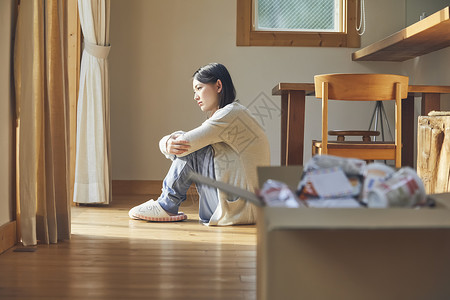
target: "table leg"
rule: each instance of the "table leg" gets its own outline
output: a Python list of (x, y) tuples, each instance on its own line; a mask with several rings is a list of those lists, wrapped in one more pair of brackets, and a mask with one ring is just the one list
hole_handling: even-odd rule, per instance
[(429, 112), (434, 110), (439, 111), (440, 109), (440, 94), (424, 93), (422, 94), (421, 109), (421, 115), (424, 116), (428, 115)]
[[(407, 166), (414, 167), (414, 134), (415, 130), (414, 121), (415, 121), (414, 114), (414, 95), (408, 95), (408, 98), (402, 102), (402, 145), (403, 143), (402, 152), (402, 166)], [(421, 115), (427, 115), (430, 111), (435, 110), (440, 111), (440, 94), (432, 93), (423, 93), (421, 101)]]
[(408, 95), (407, 99), (402, 101), (402, 125), (401, 123), (402, 129), (402, 159), (401, 166), (407, 166), (414, 167), (414, 95)]
[(281, 161), (280, 165), (288, 165), (287, 162), (286, 158), (287, 158), (286, 152), (287, 146), (287, 135), (288, 105), (288, 94), (282, 94), (281, 97)]
[(288, 94), (282, 95), (281, 129), (281, 165), (303, 165), (304, 134), (305, 104), (305, 91), (290, 91)]

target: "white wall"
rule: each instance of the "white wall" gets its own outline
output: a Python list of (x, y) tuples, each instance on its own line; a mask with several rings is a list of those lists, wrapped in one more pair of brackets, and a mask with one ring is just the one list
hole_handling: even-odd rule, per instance
[[(264, 101), (280, 107), (280, 97), (271, 95), (272, 88), (279, 82), (312, 82), (314, 74), (340, 72), (382, 72), (408, 75), (413, 69), (397, 62), (351, 62), (351, 53), (358, 49), (295, 47), (235, 47), (236, 0), (175, 0), (167, 1), (145, 0), (122, 1), (112, 0), (111, 5), (111, 47), (110, 58), (111, 90), (111, 129), (113, 168), (113, 180), (159, 180), (163, 178), (170, 164), (159, 152), (158, 142), (161, 137), (176, 130), (189, 130), (201, 123), (205, 118), (194, 103), (190, 76), (199, 67), (213, 61), (221, 62), (227, 66), (234, 80), (239, 98), (244, 105), (251, 106)], [(362, 38), (362, 47), (404, 28), (405, 23), (405, 0), (366, 1), (367, 15), (366, 32)], [(354, 126), (366, 129), (373, 107), (349, 105), (330, 108), (333, 113), (329, 124), (342, 128)], [(320, 136), (320, 102), (308, 96), (306, 108), (306, 121), (305, 144)], [(271, 144), (272, 164), (280, 164), (280, 116), (264, 119), (264, 125)], [(347, 112), (357, 118), (353, 123), (343, 114)], [(305, 160), (310, 158), (310, 147), (305, 146)]]
[(12, 151), (13, 147), (12, 134), (12, 98), (11, 75), (11, 41), (12, 37), (11, 32), (12, 28), (13, 4), (13, 0), (0, 0), (0, 67), (0, 102), (0, 191), (0, 226), (5, 224), (13, 219), (12, 212), (13, 191), (12, 190), (13, 181), (12, 174), (12, 168), (13, 156)]
[(428, 16), (450, 5), (450, 1), (448, 0), (406, 0), (406, 6), (405, 4), (406, 14), (406, 27), (420, 20), (420, 17), (424, 14)]

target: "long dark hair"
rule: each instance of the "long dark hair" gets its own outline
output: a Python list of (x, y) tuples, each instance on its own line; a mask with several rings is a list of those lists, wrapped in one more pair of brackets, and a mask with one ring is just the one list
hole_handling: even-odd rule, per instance
[(204, 84), (212, 83), (216, 83), (220, 79), (222, 83), (222, 89), (219, 95), (219, 108), (222, 108), (227, 105), (235, 101), (236, 97), (236, 92), (230, 75), (226, 67), (219, 63), (211, 63), (200, 68), (193, 74), (193, 78)]

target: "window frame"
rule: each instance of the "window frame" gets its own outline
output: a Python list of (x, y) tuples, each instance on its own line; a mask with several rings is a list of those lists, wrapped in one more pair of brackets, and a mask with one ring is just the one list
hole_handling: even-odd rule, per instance
[(360, 37), (356, 29), (357, 0), (343, 0), (345, 17), (344, 32), (321, 32), (299, 31), (257, 31), (253, 28), (254, 10), (253, 0), (237, 0), (236, 46), (287, 46), (310, 47), (335, 47), (360, 48)]

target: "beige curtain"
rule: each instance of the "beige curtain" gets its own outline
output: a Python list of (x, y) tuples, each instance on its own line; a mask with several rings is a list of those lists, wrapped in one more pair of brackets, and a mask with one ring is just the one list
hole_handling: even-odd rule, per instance
[(70, 205), (68, 193), (67, 135), (65, 114), (66, 100), (65, 82), (67, 77), (64, 66), (63, 11), (63, 0), (28, 0), (20, 2), (18, 13), (14, 54), (14, 71), (16, 98), (17, 126), (17, 177), (18, 211), (21, 236), (24, 245), (35, 245), (38, 241), (44, 243), (57, 243), (57, 240), (70, 239)]
[(74, 202), (81, 203), (90, 203), (109, 204), (111, 200), (111, 165), (110, 142), (109, 95), (109, 75), (108, 71), (109, 35), (110, 0), (78, 0), (78, 4), (81, 28), (84, 36), (84, 50), (82, 56), (80, 75), (80, 83), (77, 113), (77, 141), (75, 171)]

